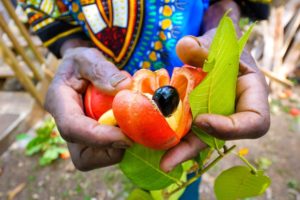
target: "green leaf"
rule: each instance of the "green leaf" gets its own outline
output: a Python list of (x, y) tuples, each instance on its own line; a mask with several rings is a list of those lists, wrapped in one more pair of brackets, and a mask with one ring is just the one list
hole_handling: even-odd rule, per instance
[(57, 145), (66, 144), (65, 140), (59, 135), (57, 137), (51, 138), (50, 139), (49, 143), (54, 145), (57, 144)]
[(56, 152), (57, 151), (59, 154), (64, 153), (67, 151), (68, 151), (68, 149), (64, 147), (61, 147), (53, 146), (53, 150), (54, 148)]
[(233, 23), (229, 17), (225, 16), (222, 19), (218, 27), (209, 52), (208, 60), (203, 67), (205, 71), (209, 72), (205, 79), (190, 93), (190, 103), (192, 112), (194, 118), (200, 114), (206, 113), (210, 113), (226, 115), (232, 114), (234, 112), (235, 108), (236, 85), (239, 67), (239, 47)]
[[(192, 129), (193, 133), (199, 137), (199, 139), (208, 145), (212, 148), (217, 149), (217, 148), (219, 149), (223, 147), (225, 143), (225, 141), (217, 139), (203, 131), (201, 129), (194, 125), (192, 125)], [(217, 143), (217, 147), (216, 145)]]
[(41, 127), (40, 127), (36, 130), (36, 134), (40, 137), (46, 137), (50, 136), (51, 133), (56, 126), (56, 125), (53, 119), (52, 118), (47, 120), (46, 120)]
[(40, 144), (33, 146), (30, 148), (26, 149), (26, 152), (25, 153), (27, 156), (31, 156), (41, 151), (42, 147), (42, 145)]
[(42, 157), (40, 158), (39, 163), (42, 167), (43, 166), (50, 164), (50, 163), (58, 158), (59, 158), (60, 153), (62, 153), (68, 150), (65, 148), (58, 147), (54, 146), (53, 146), (49, 148), (44, 152), (44, 153)]
[[(236, 86), (239, 69), (239, 60), (240, 54), (248, 38), (253, 27), (250, 28), (245, 35), (238, 40), (232, 20), (225, 15), (220, 22), (210, 48), (208, 58), (202, 69), (208, 73), (204, 80), (190, 93), (189, 100), (193, 116), (193, 118), (201, 114), (210, 113), (212, 114), (229, 115), (235, 112)], [(192, 127), (193, 130), (199, 138), (213, 148), (220, 148), (224, 145), (224, 141), (218, 140), (198, 128)]]
[(46, 157), (41, 157), (39, 160), (39, 162), (40, 166), (44, 166), (48, 165), (52, 163), (52, 161), (56, 160), (54, 159), (53, 159)]
[(185, 172), (192, 170), (191, 169), (194, 165), (194, 160), (187, 160), (189, 161), (184, 161), (186, 162), (182, 163), (182, 167)]
[(207, 161), (210, 157), (213, 151), (213, 149), (208, 147), (208, 148), (203, 149), (205, 150), (200, 151), (197, 161), (199, 165), (200, 170), (204, 165), (205, 165)]
[(241, 55), (246, 44), (255, 25), (255, 23), (250, 26), (250, 27), (239, 40), (238, 42), (239, 46), (239, 55)]
[(39, 161), (39, 164), (42, 166), (49, 164), (54, 160), (58, 158), (59, 156), (59, 152), (51, 148), (47, 150), (46, 150), (43, 155)]
[(123, 158), (120, 164), (120, 167), (124, 174), (135, 184), (139, 187), (143, 189), (150, 190), (158, 190), (166, 187), (174, 183), (180, 182), (180, 178), (183, 172), (183, 170), (181, 166), (176, 167), (174, 170), (168, 173), (164, 173), (159, 167), (160, 161), (165, 151), (159, 151), (150, 149), (137, 144), (134, 144), (131, 148), (127, 149)]
[(153, 199), (149, 193), (143, 190), (139, 189), (136, 189), (132, 191), (127, 199), (128, 200), (153, 200)]
[(270, 186), (271, 181), (268, 177), (264, 175), (263, 171), (259, 170), (254, 175), (249, 168), (245, 166), (236, 166), (222, 172), (217, 178), (215, 182), (214, 188), (216, 196), (218, 200), (235, 200), (243, 198), (258, 196), (264, 193), (266, 189)]
[(26, 149), (26, 155), (30, 156), (41, 151), (44, 145), (42, 144), (44, 143), (49, 139), (47, 138), (35, 137), (37, 138), (34, 138), (27, 144)]

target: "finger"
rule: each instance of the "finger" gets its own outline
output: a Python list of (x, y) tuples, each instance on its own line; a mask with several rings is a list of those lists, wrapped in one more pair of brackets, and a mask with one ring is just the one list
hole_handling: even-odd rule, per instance
[[(216, 29), (212, 29), (204, 34), (204, 35), (200, 37), (188, 36), (183, 37), (177, 44), (176, 49), (177, 54), (183, 63), (196, 67), (203, 67), (205, 60), (207, 59), (210, 45), (211, 44), (216, 31)], [(243, 57), (247, 57), (248, 54), (243, 53), (241, 61), (242, 59), (243, 61)], [(251, 60), (248, 55), (248, 60)], [(253, 58), (252, 61), (253, 63)]]
[(121, 89), (129, 88), (131, 84), (131, 79), (125, 74), (120, 71), (112, 62), (106, 61), (101, 52), (96, 49), (92, 48), (78, 48), (80, 49), (67, 55), (65, 58), (69, 60), (72, 59), (74, 60), (73, 66), (75, 75), (78, 79), (85, 79), (89, 81), (95, 85), (98, 89), (107, 94), (113, 94), (117, 93)]
[(183, 63), (196, 67), (201, 67), (203, 66), (204, 62), (208, 56), (208, 49), (209, 45), (207, 41), (207, 40), (202, 39), (200, 40), (193, 36), (186, 36), (179, 40), (176, 46), (176, 51), (178, 56), (181, 60)]
[[(75, 61), (79, 62), (78, 67), (78, 71), (81, 76), (86, 79), (90, 81), (99, 89), (103, 92), (110, 94), (115, 94), (121, 89), (129, 88), (131, 83), (131, 79), (123, 73), (112, 63), (104, 59), (102, 54), (97, 50), (91, 48), (82, 53), (82, 56), (75, 57)], [(89, 60), (88, 66), (86, 66), (86, 61)]]
[(82, 98), (80, 94), (79, 94), (71, 88), (63, 84), (54, 82), (50, 87), (46, 99), (46, 103), (45, 107), (52, 115), (54, 117), (59, 130), (63, 138), (69, 142), (73, 142), (83, 144), (94, 147), (109, 147), (117, 145), (124, 145), (131, 146), (131, 141), (123, 134), (119, 128), (111, 126), (100, 125), (94, 120), (85, 116), (83, 112), (82, 103)]
[(113, 148), (101, 149), (93, 148), (78, 144), (70, 143), (68, 143), (68, 146), (74, 166), (79, 170), (82, 171), (87, 171), (92, 170), (98, 168), (109, 166), (120, 162), (122, 158), (124, 153), (124, 149), (117, 149)]
[(237, 98), (236, 113), (232, 115), (228, 116), (224, 116), (211, 114), (204, 114), (197, 117), (195, 121), (196, 125), (206, 132), (218, 138), (228, 140), (234, 139), (257, 138), (263, 135), (268, 131), (270, 124), (270, 118), (268, 101), (268, 92), (266, 88), (265, 82), (259, 74), (255, 73), (249, 73), (240, 77), (239, 77), (237, 85)]
[(160, 163), (160, 167), (163, 171), (168, 172), (169, 172), (173, 169), (179, 164), (185, 161), (192, 159), (198, 155), (199, 151), (200, 151), (208, 146), (207, 145), (198, 139), (193, 133), (189, 133), (187, 136), (182, 139), (180, 143), (166, 152), (162, 159)]

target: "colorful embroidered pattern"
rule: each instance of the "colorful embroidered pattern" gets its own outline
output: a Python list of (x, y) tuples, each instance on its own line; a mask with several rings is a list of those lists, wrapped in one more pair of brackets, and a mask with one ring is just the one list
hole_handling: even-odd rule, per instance
[(87, 24), (89, 35), (98, 48), (101, 50), (120, 67), (123, 67), (126, 62), (130, 56), (139, 35), (142, 22), (142, 17), (141, 13), (143, 10), (143, 2), (134, 0), (111, 0), (103, 1), (97, 0), (91, 4), (86, 4), (82, 5), (82, 8)]
[(65, 40), (72, 38), (85, 38), (85, 35), (81, 28), (72, 16), (63, 0), (20, 0), (21, 5), (24, 10), (28, 16), (28, 22), (30, 23), (32, 30), (36, 32), (39, 36), (43, 42), (45, 46), (49, 48), (53, 53), (59, 57), (60, 47)]
[(139, 38), (143, 17), (144, 5), (143, 1), (131, 0), (76, 0), (71, 2), (67, 0), (64, 0), (65, 4), (67, 5), (73, 16), (82, 27), (83, 29), (93, 41), (96, 46), (106, 55), (108, 59), (115, 63), (119, 68), (123, 68), (130, 57)]
[[(145, 4), (145, 15), (143, 27), (139, 42), (131, 58), (124, 69), (133, 73), (141, 68), (147, 68), (152, 70), (156, 70), (162, 68), (166, 68), (171, 74), (174, 67), (182, 65), (176, 54), (175, 49), (177, 41), (185, 35), (199, 35), (202, 18), (205, 8), (209, 6), (207, 1), (170, 0), (162, 0), (158, 1), (154, 0), (148, 0)], [(197, 16), (192, 16), (193, 10), (196, 10)], [(206, 4), (202, 3), (206, 1)]]
[[(208, 0), (113, 0), (32, 0), (24, 2), (28, 10), (33, 9), (28, 2), (35, 3), (34, 10), (37, 18), (39, 13), (45, 14), (40, 16), (44, 18), (43, 22), (33, 19), (33, 29), (38, 32), (49, 27), (48, 34), (53, 28), (52, 24), (58, 23), (57, 19), (69, 22), (73, 27), (57, 33), (50, 38), (43, 40), (46, 45), (53, 47), (65, 40), (67, 35), (75, 37), (79, 37), (78, 33), (83, 30), (105, 56), (119, 67), (133, 74), (136, 71), (141, 68), (146, 68), (154, 70), (166, 67), (171, 74), (173, 67), (182, 65), (175, 52), (175, 47), (178, 40), (185, 35), (199, 35), (203, 14), (205, 9), (208, 5)], [(44, 6), (52, 3), (52, 7)]]

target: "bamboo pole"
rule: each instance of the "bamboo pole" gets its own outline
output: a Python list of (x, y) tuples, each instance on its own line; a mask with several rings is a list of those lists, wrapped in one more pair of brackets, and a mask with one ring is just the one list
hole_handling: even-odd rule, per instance
[(272, 80), (276, 82), (284, 85), (288, 87), (293, 87), (294, 85), (291, 81), (285, 78), (279, 77), (275, 74), (275, 73), (263, 68), (259, 68), (264, 75)]
[(20, 82), (25, 88), (36, 100), (41, 106), (43, 105), (43, 101), (41, 96), (38, 92), (31, 80), (30, 80), (28, 76), (26, 76), (19, 65), (18, 61), (15, 57), (14, 53), (6, 46), (2, 38), (0, 36), (0, 46), (3, 51), (4, 55), (8, 57), (8, 58), (11, 62), (11, 67), (15, 73)]
[(292, 19), (292, 20), (288, 26), (286, 31), (285, 32), (285, 36), (286, 34), (285, 40), (283, 46), (281, 50), (281, 56), (283, 57), (285, 56), (290, 45), (293, 39), (297, 32), (297, 30), (300, 25), (300, 10), (296, 10), (298, 11), (295, 11), (294, 16)]
[(3, 31), (7, 34), (10, 40), (17, 51), (22, 57), (24, 61), (27, 65), (32, 71), (37, 80), (42, 80), (42, 77), (39, 71), (38, 70), (30, 60), (26, 54), (24, 50), (21, 46), (20, 44), (12, 32), (7, 25), (4, 19), (2, 14), (0, 12), (0, 26)]
[(44, 71), (46, 76), (47, 76), (49, 80), (52, 80), (54, 77), (55, 76), (53, 72), (47, 68), (45, 67), (44, 66)]
[(45, 63), (45, 59), (44, 58), (38, 51), (36, 47), (32, 41), (30, 36), (28, 32), (24, 26), (21, 22), (16, 14), (14, 9), (9, 0), (3, 0), (2, 3), (6, 9), (7, 11), (13, 19), (23, 36), (27, 42), (29, 46), (38, 60), (41, 64)]

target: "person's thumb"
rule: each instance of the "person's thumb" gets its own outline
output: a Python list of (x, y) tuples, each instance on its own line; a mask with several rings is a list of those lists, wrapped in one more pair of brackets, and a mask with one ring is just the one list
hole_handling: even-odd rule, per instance
[(206, 41), (206, 39), (201, 37), (197, 38), (193, 36), (186, 36), (181, 39), (178, 42), (176, 46), (176, 51), (178, 56), (184, 64), (187, 64), (196, 67), (202, 67), (208, 55), (209, 41)]
[(126, 72), (121, 71), (112, 63), (106, 60), (101, 53), (96, 49), (90, 48), (86, 50), (80, 54), (75, 57), (75, 63), (79, 77), (83, 78), (89, 81), (97, 88), (101, 91), (107, 94), (112, 94), (112, 95), (116, 93), (120, 90), (128, 88), (131, 86), (131, 79), (130, 75)]

